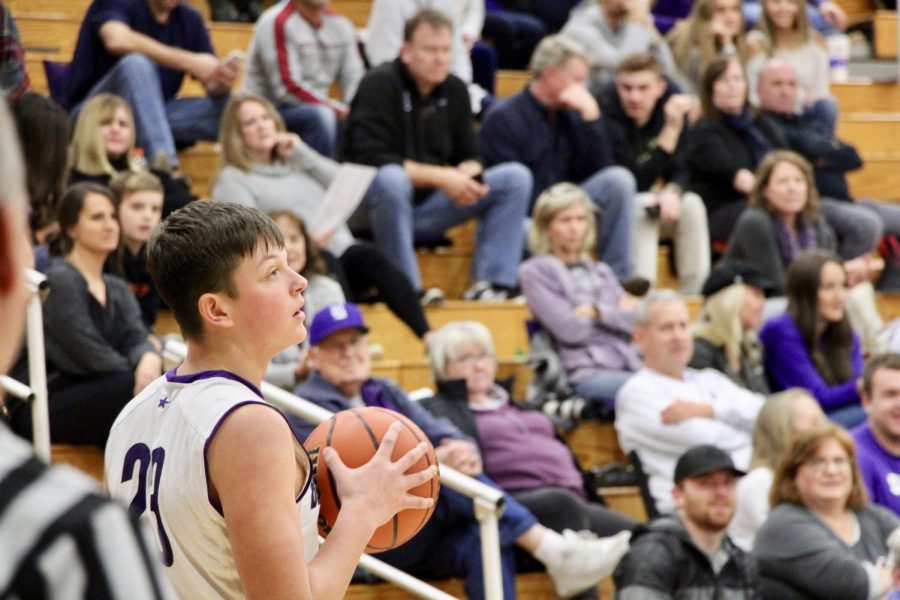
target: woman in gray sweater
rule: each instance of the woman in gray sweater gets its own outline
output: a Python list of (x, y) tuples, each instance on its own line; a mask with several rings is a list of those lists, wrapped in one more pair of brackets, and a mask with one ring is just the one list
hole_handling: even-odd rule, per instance
[[(161, 359), (149, 341), (137, 301), (123, 279), (103, 273), (104, 262), (119, 243), (119, 228), (112, 194), (106, 187), (93, 183), (82, 183), (72, 186), (62, 199), (58, 211), (59, 233), (49, 246), (53, 259), (46, 273), (51, 291), (43, 307), (43, 318), (47, 366), (51, 439), (55, 442), (104, 445), (113, 421), (127, 402), (161, 373)], [(12, 420), (13, 427), (19, 435), (31, 436), (31, 410), (23, 409), (16, 412)]]
[(753, 550), (760, 571), (760, 589), (762, 597), (789, 600), (796, 598), (839, 598), (843, 600), (869, 600), (881, 597), (891, 587), (891, 570), (882, 564), (888, 553), (886, 539), (899, 524), (896, 516), (886, 509), (869, 503), (856, 461), (853, 442), (844, 429), (832, 422), (808, 429), (796, 436), (777, 466), (770, 494), (771, 513), (758, 532)]
[[(264, 212), (287, 211), (306, 223), (314, 216), (339, 168), (338, 163), (317, 153), (301, 141), (297, 135), (287, 133), (283, 121), (275, 108), (262, 97), (245, 94), (233, 97), (225, 107), (221, 121), (219, 137), (222, 167), (216, 177), (212, 192), (212, 200), (232, 202), (258, 208)], [(419, 337), (423, 338), (430, 328), (419, 303), (419, 297), (408, 278), (376, 247), (356, 241), (346, 224), (342, 223), (329, 234), (312, 240), (321, 251), (329, 271), (343, 285), (345, 296), (356, 303), (376, 296)]]

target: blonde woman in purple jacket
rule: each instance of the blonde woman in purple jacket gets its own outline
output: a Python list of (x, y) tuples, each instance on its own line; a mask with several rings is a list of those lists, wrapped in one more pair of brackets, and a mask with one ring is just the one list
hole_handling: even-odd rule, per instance
[(624, 291), (609, 266), (591, 258), (590, 252), (595, 244), (596, 233), (593, 202), (578, 186), (568, 183), (560, 183), (549, 188), (539, 196), (534, 207), (532, 228), (529, 234), (529, 243), (534, 256), (519, 267), (520, 284), (529, 308), (537, 321), (552, 337), (573, 391), (591, 401), (598, 402), (612, 410), (617, 389), (641, 366), (641, 357), (632, 342), (633, 314), (636, 299)]

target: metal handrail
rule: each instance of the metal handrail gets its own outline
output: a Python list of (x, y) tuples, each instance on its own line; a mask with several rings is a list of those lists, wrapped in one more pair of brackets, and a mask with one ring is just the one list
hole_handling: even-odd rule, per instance
[[(475, 506), (475, 514), (480, 526), (485, 596), (487, 600), (503, 600), (502, 571), (500, 557), (499, 530), (499, 517), (504, 507), (504, 493), (445, 465), (440, 465), (440, 480), (442, 484), (472, 499)], [(261, 388), (264, 398), (286, 411), (312, 423), (318, 424), (331, 418), (334, 413), (267, 382), (263, 382)], [(370, 555), (362, 555), (359, 566), (372, 573), (399, 586), (420, 597), (427, 598), (447, 598), (451, 597), (424, 582), (392, 567)], [(185, 342), (170, 336), (164, 340), (164, 357), (174, 362), (183, 361), (187, 353)]]

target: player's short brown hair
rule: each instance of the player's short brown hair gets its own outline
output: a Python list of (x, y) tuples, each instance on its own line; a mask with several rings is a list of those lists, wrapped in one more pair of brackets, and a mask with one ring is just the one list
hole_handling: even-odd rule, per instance
[(284, 248), (281, 232), (271, 219), (257, 209), (226, 202), (195, 201), (169, 215), (156, 229), (148, 243), (147, 254), (148, 267), (161, 297), (170, 306), (184, 338), (202, 339), (203, 323), (197, 307), (200, 296), (206, 293), (223, 292), (232, 297), (238, 296), (233, 281), (233, 275), (243, 258), (252, 255), (260, 242), (270, 247)]

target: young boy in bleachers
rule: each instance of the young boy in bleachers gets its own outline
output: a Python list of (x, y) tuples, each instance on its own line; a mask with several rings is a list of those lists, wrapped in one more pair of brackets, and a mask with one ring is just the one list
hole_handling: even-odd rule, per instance
[(147, 171), (129, 172), (121, 174), (113, 179), (110, 184), (116, 198), (121, 235), (118, 250), (109, 257), (105, 270), (125, 279), (138, 301), (143, 322), (149, 329), (153, 327), (157, 318), (160, 306), (159, 294), (147, 268), (146, 247), (152, 233), (161, 220), (164, 197), (164, 188), (159, 178)]
[(323, 455), (336, 482), (341, 500), (340, 516), (320, 552), (316, 553), (318, 500), (310, 459), (282, 413), (263, 399), (259, 389), (267, 364), (277, 352), (306, 338), (302, 294), (307, 281), (288, 267), (283, 238), (274, 223), (258, 210), (227, 203), (195, 202), (171, 214), (155, 232), (148, 245), (148, 264), (161, 296), (171, 308), (189, 348), (184, 363), (153, 382), (124, 409), (111, 430), (105, 458), (107, 484), (113, 497), (131, 504), (132, 511), (144, 515), (151, 524), (170, 578), (182, 598), (342, 598), (359, 558), (375, 529), (403, 508), (427, 508), (433, 500), (410, 496), (407, 492), (436, 474), (434, 466), (412, 476), (402, 474), (426, 452), (422, 444), (393, 463), (390, 458), (400, 427), (391, 427), (372, 461), (357, 469), (348, 469), (332, 448)]

